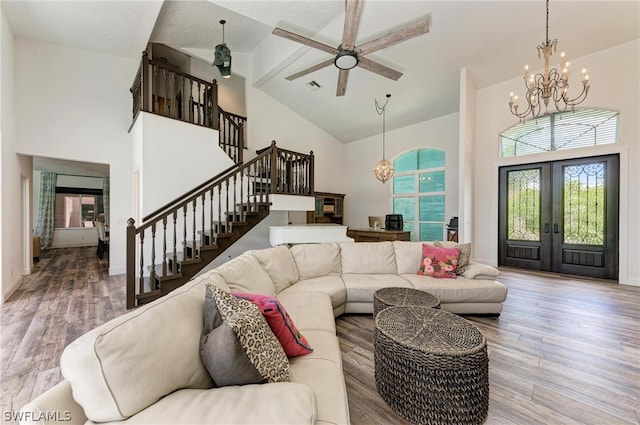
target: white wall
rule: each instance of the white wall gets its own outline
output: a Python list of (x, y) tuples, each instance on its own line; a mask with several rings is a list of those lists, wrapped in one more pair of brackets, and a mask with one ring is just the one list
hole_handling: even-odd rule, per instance
[(473, 195), (474, 181), (473, 176), (474, 172), (475, 138), (475, 132), (476, 118), (475, 120), (476, 89), (467, 69), (462, 68), (460, 78), (460, 129), (459, 134), (460, 138), (459, 143), (459, 190), (458, 195), (459, 209), (458, 213), (459, 221), (458, 241), (461, 243), (471, 242), (473, 231)]
[[(346, 144), (344, 157), (345, 207), (345, 224), (353, 228), (368, 228), (368, 216), (383, 216), (392, 212), (391, 195), (391, 181), (383, 184), (374, 177), (373, 168), (382, 156), (382, 134), (374, 136)], [(402, 154), (415, 149), (432, 148), (442, 150), (446, 153), (445, 198), (445, 219), (458, 214), (458, 148), (459, 114), (455, 113), (446, 116), (386, 132), (386, 159), (391, 161)]]
[(315, 190), (325, 192), (344, 193), (343, 173), (345, 161), (343, 154), (344, 145), (338, 140), (308, 121), (292, 110), (286, 107), (261, 91), (252, 87), (247, 87), (248, 145), (249, 151), (244, 160), (255, 157), (255, 150), (269, 146), (272, 140), (276, 140), (278, 147), (304, 153), (314, 152), (315, 160)]
[[(134, 172), (140, 169), (140, 210), (143, 216), (152, 212), (235, 164), (218, 145), (218, 131), (207, 128), (142, 112), (135, 123), (132, 133), (136, 138), (141, 137), (141, 153), (133, 155), (141, 163), (134, 163)], [(141, 126), (141, 132), (136, 128)]]
[[(591, 77), (591, 87), (587, 100), (580, 106), (607, 109), (620, 111), (618, 144), (515, 158), (499, 159), (499, 133), (518, 122), (508, 109), (508, 98), (511, 91), (522, 91), (522, 78), (518, 77), (477, 91), (475, 112), (476, 116), (474, 175), (473, 237), (474, 255), (481, 261), (493, 265), (497, 264), (498, 243), (497, 239), (498, 193), (498, 167), (505, 165), (616, 153), (620, 153), (619, 282), (640, 286), (640, 222), (637, 217), (640, 206), (640, 84), (640, 40), (635, 40), (585, 57), (572, 60), (572, 68), (576, 71), (586, 66)], [(575, 84), (579, 76), (575, 74), (572, 78)]]
[(125, 235), (126, 221), (131, 213), (131, 138), (127, 131), (131, 123), (131, 95), (128, 90), (139, 65), (137, 61), (17, 38), (15, 42), (15, 91), (21, 95), (16, 99), (17, 152), (27, 155), (109, 164), (111, 188), (110, 199), (110, 274), (125, 273)]
[[(32, 177), (32, 158), (16, 155), (16, 79), (19, 74), (15, 70), (15, 61), (16, 41), (0, 6), (0, 42), (1, 46), (0, 65), (0, 158), (0, 261), (1, 289), (0, 302), (4, 302), (18, 286), (22, 274), (30, 273), (32, 262), (30, 254), (32, 243), (30, 238), (25, 238), (25, 234), (31, 235), (33, 226), (30, 212), (22, 210), (25, 204), (31, 205), (31, 191), (23, 192), (23, 180), (30, 184)], [(26, 202), (23, 196), (27, 196)]]

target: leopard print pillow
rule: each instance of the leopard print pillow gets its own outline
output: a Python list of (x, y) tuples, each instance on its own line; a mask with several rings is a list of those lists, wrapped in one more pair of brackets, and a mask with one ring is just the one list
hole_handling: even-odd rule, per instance
[(200, 346), (202, 361), (217, 386), (238, 385), (271, 382), (285, 382), (290, 380), (290, 367), (288, 359), (281, 345), (271, 330), (259, 309), (252, 302), (235, 297), (213, 285), (207, 285), (204, 307), (204, 327)]

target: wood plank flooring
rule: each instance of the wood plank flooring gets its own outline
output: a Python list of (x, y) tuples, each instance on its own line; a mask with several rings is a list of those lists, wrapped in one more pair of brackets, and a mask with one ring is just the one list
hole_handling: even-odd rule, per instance
[[(490, 362), (490, 409), (486, 424), (640, 424), (640, 288), (546, 274), (537, 274), (505, 269), (499, 279), (509, 287), (509, 294), (500, 318), (467, 317), (487, 336)], [(124, 276), (108, 276), (107, 258), (99, 261), (93, 248), (58, 249), (45, 253), (31, 276), (26, 277), (18, 290), (0, 309), (0, 349), (1, 411), (16, 410), (60, 381), (59, 358), (65, 346), (83, 333), (125, 312)], [(341, 344), (352, 425), (408, 424), (390, 410), (376, 392), (373, 373), (373, 321), (370, 315), (344, 315), (336, 321)]]

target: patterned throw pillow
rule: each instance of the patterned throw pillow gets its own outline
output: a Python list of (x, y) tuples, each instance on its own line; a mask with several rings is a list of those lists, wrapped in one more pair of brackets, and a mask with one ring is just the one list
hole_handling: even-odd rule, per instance
[(212, 285), (207, 285), (204, 307), (204, 327), (200, 347), (202, 361), (217, 386), (238, 385), (271, 382), (285, 382), (290, 380), (290, 367), (287, 356), (260, 311), (252, 302), (238, 298)]
[[(470, 263), (471, 257), (471, 243), (467, 243), (463, 244), (455, 244), (452, 246), (446, 246), (450, 248), (452, 247), (460, 251), (456, 272), (457, 275), (462, 275), (468, 268)], [(436, 241), (433, 246), (437, 247), (441, 247), (445, 246), (439, 241)]]
[(455, 278), (458, 258), (459, 254), (459, 250), (452, 248), (435, 247), (435, 246), (428, 244), (423, 244), (423, 257), (417, 274), (431, 276), (438, 278)]
[(257, 306), (267, 321), (269, 326), (279, 341), (288, 357), (292, 357), (299, 356), (311, 353), (313, 350), (307, 340), (297, 329), (294, 323), (278, 299), (264, 295), (234, 292), (230, 293), (235, 296), (252, 302)]

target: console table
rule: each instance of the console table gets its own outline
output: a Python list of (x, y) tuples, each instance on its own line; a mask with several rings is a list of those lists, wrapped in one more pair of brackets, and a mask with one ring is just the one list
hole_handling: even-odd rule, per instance
[(410, 231), (383, 230), (385, 229), (378, 230), (364, 229), (347, 229), (347, 236), (354, 239), (357, 242), (370, 242), (393, 241), (410, 241)]

